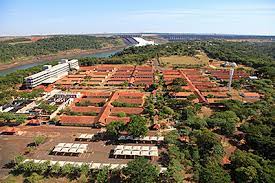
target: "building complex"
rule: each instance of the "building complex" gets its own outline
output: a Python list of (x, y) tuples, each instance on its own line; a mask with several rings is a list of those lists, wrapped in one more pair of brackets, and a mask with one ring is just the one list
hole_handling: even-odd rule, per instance
[(44, 65), (43, 68), (44, 70), (38, 73), (32, 75), (25, 78), (25, 86), (28, 88), (33, 88), (41, 84), (49, 84), (53, 83), (63, 77), (67, 75), (68, 75), (69, 71), (74, 70), (78, 70), (79, 68), (78, 60), (74, 59), (72, 60), (62, 59), (58, 64), (54, 66), (50, 65)]

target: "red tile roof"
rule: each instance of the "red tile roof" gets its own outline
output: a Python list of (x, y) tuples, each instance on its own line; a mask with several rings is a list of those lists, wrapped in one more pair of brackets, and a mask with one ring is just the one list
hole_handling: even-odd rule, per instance
[(254, 98), (260, 98), (260, 94), (255, 92), (243, 92), (242, 95), (246, 98), (251, 98), (249, 97)]
[(176, 92), (178, 93), (171, 92), (170, 95), (176, 97), (187, 97), (191, 95), (191, 94), (195, 94), (192, 92)]
[(84, 107), (73, 106), (72, 108), (71, 106), (71, 110), (75, 112), (92, 112), (99, 113), (101, 111), (102, 107), (96, 107), (92, 106)]

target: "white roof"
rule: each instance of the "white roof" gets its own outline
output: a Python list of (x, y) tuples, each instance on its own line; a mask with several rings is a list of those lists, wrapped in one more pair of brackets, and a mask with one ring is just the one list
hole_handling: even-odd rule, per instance
[(124, 149), (124, 146), (122, 145), (118, 145), (118, 147), (117, 145), (115, 149)]
[(40, 163), (41, 160), (33, 160), (34, 163)]
[(132, 155), (131, 151), (129, 150), (124, 150), (123, 152), (122, 150), (122, 155)]
[(111, 164), (110, 167), (110, 169), (114, 169), (119, 167), (119, 164)]
[(76, 153), (77, 152), (77, 148), (72, 148), (68, 151), (71, 153)]
[(120, 140), (125, 140), (126, 137), (125, 136), (121, 136), (117, 139)]
[(128, 167), (127, 166), (127, 164), (120, 164), (120, 168)]
[(150, 150), (156, 150), (157, 152), (158, 148), (157, 146), (152, 146), (151, 145)]
[(114, 153), (114, 155), (121, 155), (122, 154), (122, 150), (115, 150)]
[(133, 140), (133, 136), (126, 136), (126, 139), (129, 140)]
[(164, 137), (163, 136), (159, 136), (158, 139), (158, 141), (163, 141), (164, 139)]
[(26, 159), (22, 162), (24, 163), (32, 160), (29, 159)]
[(91, 166), (92, 169), (99, 169), (101, 165), (101, 163), (92, 163)]
[(84, 153), (85, 151), (85, 149), (77, 149), (77, 153)]
[(71, 149), (69, 148), (62, 148), (60, 152), (64, 152), (64, 153), (69, 151)]
[(110, 163), (103, 163), (102, 165), (101, 163), (101, 168), (105, 167), (109, 167), (110, 165)]
[(63, 147), (55, 147), (53, 150), (53, 152), (60, 152), (62, 148)]
[(142, 156), (149, 156), (149, 151), (141, 151), (140, 154)]
[(158, 156), (158, 152), (156, 151), (150, 151), (149, 154), (151, 156)]
[(85, 137), (89, 139), (90, 139), (94, 137), (94, 134), (89, 134)]
[(141, 137), (136, 137), (132, 140), (134, 140), (138, 141), (142, 139)]
[(79, 148), (80, 144), (73, 144), (71, 148)]
[(124, 150), (131, 150), (132, 148), (132, 146), (124, 146)]
[(150, 141), (149, 136), (145, 136), (141, 139), (144, 140), (149, 141), (149, 139)]
[(55, 147), (64, 147), (65, 143), (60, 143)]
[(82, 134), (78, 137), (81, 138), (85, 138), (87, 134)]
[(56, 161), (52, 161), (51, 159), (50, 164), (51, 166), (56, 164), (58, 162)]
[(141, 150), (149, 150), (149, 146), (141, 146)]
[(140, 155), (140, 150), (133, 150), (132, 153), (132, 155)]
[(141, 146), (132, 146), (132, 150), (140, 150), (141, 148)]
[(88, 145), (89, 144), (80, 144), (79, 149), (87, 149)]
[(67, 161), (58, 161), (58, 162), (60, 166), (64, 166), (66, 162)]
[(151, 138), (150, 136), (150, 140), (155, 141), (157, 141), (158, 138), (156, 136), (152, 136)]
[(73, 143), (67, 143), (63, 146), (66, 148), (71, 148), (73, 145)]

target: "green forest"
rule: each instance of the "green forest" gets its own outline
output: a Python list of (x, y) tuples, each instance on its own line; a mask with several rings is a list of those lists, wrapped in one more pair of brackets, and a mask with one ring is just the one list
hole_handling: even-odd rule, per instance
[[(27, 43), (23, 43), (11, 44), (9, 43), (15, 42), (11, 40), (0, 42), (0, 63), (10, 63), (12, 60), (17, 59), (22, 57), (26, 57), (46, 55), (57, 53), (57, 52), (75, 49), (83, 49), (81, 50), (90, 49), (97, 49), (102, 48), (108, 45), (111, 46), (119, 46), (123, 45), (122, 39), (116, 38), (108, 38), (89, 36), (81, 35), (77, 36), (56, 36), (39, 40), (35, 42)], [(19, 41), (23, 41), (26, 39), (15, 39), (15, 41)]]

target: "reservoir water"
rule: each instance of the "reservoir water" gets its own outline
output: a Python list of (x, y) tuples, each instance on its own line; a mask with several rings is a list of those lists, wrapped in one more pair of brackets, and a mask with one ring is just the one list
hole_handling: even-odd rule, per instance
[[(51, 61), (45, 60), (46, 61), (41, 60), (41, 61), (35, 63), (31, 63), (18, 66), (17, 66), (3, 70), (0, 71), (0, 76), (2, 76), (13, 72), (17, 70), (21, 70), (25, 69), (39, 65), (43, 64), (44, 63), (48, 63)], [(87, 54), (79, 55), (71, 57), (69, 58), (78, 58), (89, 57), (93, 57), (102, 58), (111, 56), (120, 51), (122, 50), (120, 49), (118, 50), (108, 51), (99, 53)]]

